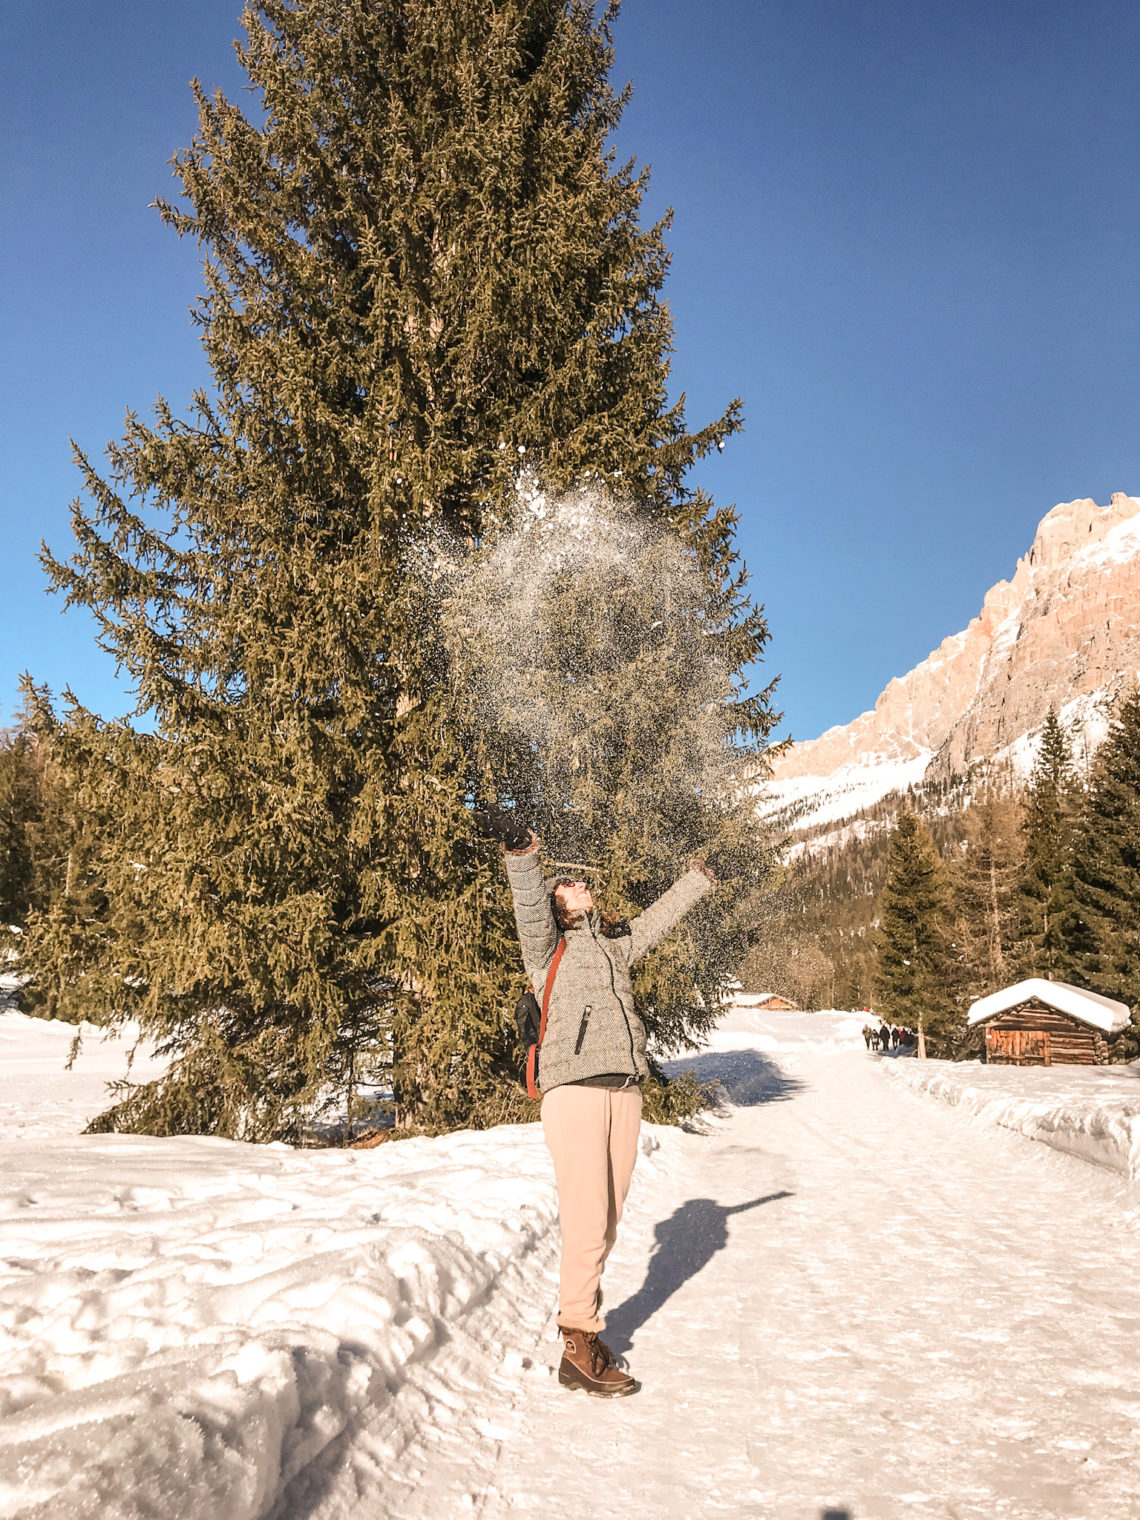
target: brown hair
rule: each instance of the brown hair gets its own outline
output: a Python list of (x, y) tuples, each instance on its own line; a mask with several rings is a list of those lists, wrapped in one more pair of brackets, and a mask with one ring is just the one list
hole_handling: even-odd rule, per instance
[[(558, 888), (566, 883), (558, 882), (551, 892), (551, 906), (555, 920), (559, 928), (564, 931), (578, 927), (586, 915), (581, 911), (571, 911), (558, 898)], [(600, 919), (600, 930), (604, 937), (620, 937), (629, 931), (626, 921), (611, 913), (599, 909)]]

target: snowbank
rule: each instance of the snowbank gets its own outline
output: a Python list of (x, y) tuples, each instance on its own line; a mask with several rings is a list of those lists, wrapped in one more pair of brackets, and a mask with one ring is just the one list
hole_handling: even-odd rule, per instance
[(5, 1145), (0, 1225), (7, 1247), (0, 1282), (0, 1516), (32, 1520), (183, 1514), (233, 1520), (263, 1516), (282, 1488), (361, 1412), (397, 1391), (411, 1362), (423, 1357), (506, 1275), (522, 1289), (528, 1263), (553, 1229), (556, 1209), (548, 1162), (537, 1125), (411, 1141), (362, 1152), (302, 1152), (201, 1138), (86, 1137)]
[(1011, 1067), (931, 1060), (883, 1063), (879, 1068), (893, 1081), (961, 1107), (982, 1122), (996, 1124), (1134, 1179), (1140, 1178), (1140, 1064), (1103, 1067)]
[[(519, 1315), (553, 1308), (557, 1207), (550, 1165), (537, 1124), (391, 1143), (366, 1151), (302, 1151), (198, 1137), (83, 1136), (75, 1133), (89, 1100), (103, 1103), (102, 1082), (89, 1072), (73, 1102), (52, 1095), (73, 1030), (8, 1014), (0, 1031), (0, 1110), (17, 1118), (18, 1139), (5, 1126), (0, 1157), (0, 1518), (14, 1520), (151, 1520), (158, 1515), (254, 1520), (269, 1514), (290, 1482), (346, 1431), (381, 1412), (397, 1439), (410, 1437), (422, 1405), (399, 1395), (446, 1343), (464, 1337), (475, 1320), (482, 1355), (517, 1358)], [(649, 1173), (685, 1137), (647, 1127), (642, 1142)], [(105, 1070), (124, 1051), (94, 1043)]]

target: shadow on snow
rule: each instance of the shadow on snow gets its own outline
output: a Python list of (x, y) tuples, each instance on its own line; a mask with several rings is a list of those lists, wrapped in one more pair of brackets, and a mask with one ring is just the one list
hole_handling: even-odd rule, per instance
[(607, 1317), (606, 1340), (619, 1355), (630, 1348), (634, 1334), (689, 1280), (700, 1272), (714, 1256), (728, 1244), (728, 1221), (730, 1217), (794, 1195), (783, 1189), (734, 1206), (724, 1206), (708, 1198), (690, 1199), (654, 1228), (656, 1241), (644, 1285)]
[(790, 1098), (803, 1089), (804, 1084), (783, 1071), (775, 1061), (757, 1050), (747, 1048), (742, 1050), (709, 1052), (667, 1063), (665, 1069), (667, 1076), (674, 1077), (685, 1071), (692, 1071), (699, 1081), (719, 1083), (730, 1102), (741, 1107), (753, 1107)]

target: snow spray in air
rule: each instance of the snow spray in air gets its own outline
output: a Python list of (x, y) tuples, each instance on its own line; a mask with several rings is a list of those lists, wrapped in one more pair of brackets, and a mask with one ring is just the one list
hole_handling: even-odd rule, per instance
[[(617, 809), (645, 822), (670, 820), (691, 840), (696, 820), (731, 804), (734, 753), (731, 704), (738, 691), (730, 667), (718, 649), (718, 630), (710, 613), (717, 591), (678, 538), (599, 486), (586, 486), (554, 498), (526, 473), (520, 478), (510, 517), (475, 548), (437, 541), (424, 556), (434, 581), (434, 603), (458, 700), (478, 722), (498, 732), (511, 748), (516, 791), (555, 810), (589, 816)], [(591, 829), (583, 829), (582, 844), (588, 848)]]

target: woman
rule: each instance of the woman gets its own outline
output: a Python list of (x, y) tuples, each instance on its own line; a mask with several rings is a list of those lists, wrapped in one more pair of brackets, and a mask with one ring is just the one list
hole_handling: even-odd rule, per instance
[(635, 1009), (631, 970), (712, 887), (716, 878), (703, 862), (692, 861), (686, 874), (631, 924), (597, 911), (587, 882), (566, 877), (544, 881), (537, 836), (501, 809), (489, 808), (480, 817), (486, 829), (502, 840), (524, 964), (537, 998), (543, 1000), (547, 977), (562, 939), (566, 944), (554, 970), (538, 1074), (544, 1134), (555, 1168), (562, 1236), (558, 1322), (564, 1345), (558, 1380), (564, 1386), (607, 1398), (632, 1394), (641, 1386), (618, 1366), (600, 1336), (605, 1324), (601, 1311), (601, 1274), (614, 1242), (635, 1163), (641, 1116), (641, 1084), (648, 1076), (645, 1028)]

